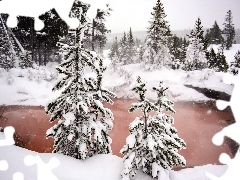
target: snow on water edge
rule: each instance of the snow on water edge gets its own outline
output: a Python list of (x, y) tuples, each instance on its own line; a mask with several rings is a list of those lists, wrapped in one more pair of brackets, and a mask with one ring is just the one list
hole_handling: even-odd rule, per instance
[[(97, 155), (87, 159), (83, 161), (79, 160), (63, 155), (59, 154), (43, 153), (38, 153), (31, 151), (13, 145), (11, 146), (0, 147), (0, 152), (1, 156), (7, 161), (10, 167), (7, 171), (0, 171), (0, 175), (1, 179), (12, 179), (12, 175), (16, 172), (20, 172), (24, 174), (25, 180), (29, 180), (36, 179), (37, 175), (37, 167), (36, 165), (28, 167), (24, 163), (24, 158), (29, 155), (35, 157), (39, 156), (42, 161), (47, 165), (53, 157), (57, 159), (60, 163), (58, 167), (52, 170), (53, 175), (60, 180), (96, 180), (94, 179), (103, 180), (121, 180), (121, 176), (120, 174), (123, 168), (123, 159), (114, 155), (109, 154), (105, 155)], [(169, 174), (171, 180), (206, 180), (208, 179), (205, 174), (206, 171), (217, 176), (221, 176), (226, 170), (228, 166), (222, 165), (206, 165), (204, 166), (197, 166), (193, 168), (188, 168), (178, 171), (170, 171)], [(139, 170), (136, 176), (131, 180), (153, 180), (153, 179)]]

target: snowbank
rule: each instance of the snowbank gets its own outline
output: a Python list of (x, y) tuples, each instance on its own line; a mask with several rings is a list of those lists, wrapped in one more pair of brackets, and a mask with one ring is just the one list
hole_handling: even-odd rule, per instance
[[(30, 180), (37, 179), (41, 171), (45, 173), (49, 177), (50, 175), (56, 179), (63, 180), (121, 180), (121, 173), (123, 166), (123, 159), (111, 154), (103, 155), (97, 155), (93, 157), (89, 158), (84, 161), (77, 160), (73, 158), (59, 154), (55, 154), (45, 153), (43, 154), (30, 151), (13, 145), (11, 146), (0, 147), (1, 160), (6, 160), (8, 164), (9, 168), (5, 171), (0, 171), (0, 179), (12, 179), (14, 173), (19, 172), (24, 175), (24, 180)], [(180, 171), (170, 171), (169, 176), (171, 180), (208, 180), (205, 174), (206, 171), (212, 174), (217, 176), (221, 176), (226, 170), (228, 166), (214, 165), (207, 165), (205, 166), (199, 166), (197, 167), (184, 169)], [(153, 180), (153, 179), (139, 170), (136, 176), (131, 180)], [(25, 164), (26, 160), (26, 157), (31, 157), (31, 161), (33, 161), (33, 166), (28, 166)], [(37, 164), (35, 164), (33, 159), (39, 156), (40, 158)], [(56, 158), (55, 164), (50, 162), (52, 158)], [(57, 168), (52, 168), (55, 166)]]

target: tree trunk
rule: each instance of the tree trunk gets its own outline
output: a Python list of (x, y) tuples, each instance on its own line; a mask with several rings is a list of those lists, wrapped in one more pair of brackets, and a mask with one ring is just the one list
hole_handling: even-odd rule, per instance
[(46, 45), (46, 43), (44, 43), (44, 48), (43, 49), (44, 57), (43, 55), (44, 61), (44, 65), (45, 67), (48, 61), (47, 57), (49, 57), (47, 55), (48, 51)]
[(42, 64), (42, 45), (40, 41), (38, 44), (38, 54), (39, 66), (43, 65)]
[(92, 47), (92, 51), (94, 51), (94, 47), (95, 35), (95, 22), (93, 18), (92, 27), (92, 42), (91, 43)]
[(144, 108), (144, 113), (145, 127), (145, 132), (144, 139), (148, 138), (147, 137), (147, 116)]

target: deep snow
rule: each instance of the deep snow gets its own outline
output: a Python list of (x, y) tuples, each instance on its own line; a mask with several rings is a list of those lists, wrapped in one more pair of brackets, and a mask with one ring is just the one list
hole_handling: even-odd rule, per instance
[[(211, 89), (225, 92), (231, 94), (233, 87), (232, 85), (226, 84), (222, 81), (224, 73), (220, 72), (214, 72), (208, 68), (201, 71), (186, 72), (182, 70), (171, 70), (163, 67), (161, 70), (149, 71), (143, 71), (140, 66), (140, 64), (132, 64), (119, 67), (117, 72), (113, 72), (113, 68), (111, 68), (110, 61), (107, 57), (107, 50), (104, 54), (105, 59), (104, 64), (109, 66), (107, 70), (104, 74), (103, 85), (116, 93), (118, 98), (134, 98), (135, 94), (130, 91), (131, 83), (134, 82), (136, 77), (140, 75), (143, 79), (147, 81), (147, 87), (149, 90), (154, 86), (158, 86), (159, 81), (163, 81), (164, 86), (169, 86), (168, 94), (168, 98), (174, 101), (205, 101), (210, 99), (193, 89), (185, 87), (184, 84), (189, 84), (200, 87), (206, 87)], [(0, 104), (11, 105), (41, 105), (45, 106), (51, 100), (58, 96), (59, 92), (52, 92), (51, 90), (54, 85), (61, 76), (62, 75), (56, 75), (56, 63), (49, 63), (46, 68), (43, 66), (36, 69), (29, 69), (31, 70), (17, 68), (11, 69), (9, 74), (0, 68), (0, 82), (1, 86), (0, 91)], [(228, 62), (232, 61), (235, 54), (240, 48), (240, 44), (235, 44), (232, 49), (228, 51), (224, 51)], [(154, 99), (155, 97), (154, 93), (147, 91), (147, 98)], [(32, 80), (29, 80), (29, 70), (32, 75)], [(123, 74), (125, 72), (131, 75), (130, 77)], [(218, 49), (216, 45), (212, 45), (214, 49)]]
[[(0, 179), (12, 179), (14, 173), (21, 172), (24, 176), (24, 180), (31, 180), (35, 179), (44, 180), (39, 178), (44, 178), (47, 180), (50, 176), (53, 176), (51, 180), (54, 180), (54, 178), (61, 180), (121, 180), (121, 176), (120, 174), (123, 167), (123, 162), (122, 158), (110, 154), (102, 155), (97, 155), (93, 157), (89, 158), (84, 161), (77, 160), (73, 158), (64, 155), (58, 154), (42, 153), (38, 153), (21, 148), (14, 145), (9, 146), (0, 147), (0, 164), (2, 160), (7, 160), (9, 168), (5, 171), (0, 171)], [(189, 168), (179, 171), (175, 171), (171, 170), (169, 173), (170, 180), (209, 180), (205, 175), (206, 171), (216, 176), (220, 176), (226, 171), (227, 167), (226, 165), (206, 165), (204, 166), (198, 166), (193, 168)], [(39, 156), (41, 160), (38, 160), (44, 164), (38, 164), (38, 167), (34, 162), (32, 167), (25, 164), (30, 164), (27, 160), (28, 156), (35, 157)], [(139, 170), (136, 176), (131, 180), (153, 180), (153, 179)], [(57, 158), (58, 161), (54, 163), (51, 163), (51, 158)], [(44, 168), (52, 169), (52, 173), (46, 170), (44, 172)], [(44, 175), (38, 174), (43, 170), (39, 168), (43, 168)], [(53, 165), (48, 167), (48, 163)], [(3, 137), (2, 133), (0, 137)]]

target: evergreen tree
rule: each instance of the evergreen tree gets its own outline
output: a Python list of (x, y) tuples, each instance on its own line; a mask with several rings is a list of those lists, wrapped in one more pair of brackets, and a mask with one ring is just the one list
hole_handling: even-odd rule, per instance
[(207, 41), (204, 37), (204, 32), (203, 27), (201, 21), (201, 20), (199, 17), (195, 23), (195, 29), (191, 31), (190, 35), (187, 36), (190, 38), (194, 37), (200, 40), (199, 41), (201, 44), (202, 42), (203, 48), (203, 50), (206, 50), (208, 46), (208, 42)]
[(175, 35), (169, 39), (170, 43), (169, 47), (172, 58), (172, 67), (173, 69), (177, 69), (179, 68), (180, 58), (181, 49), (182, 39), (180, 38)]
[(19, 16), (18, 19), (18, 25), (17, 27), (12, 29), (13, 32), (16, 36), (20, 43), (24, 49), (31, 52), (33, 60), (34, 61), (39, 65), (45, 65), (50, 61), (55, 61), (60, 59), (58, 58), (54, 58), (58, 49), (57, 42), (59, 41), (60, 37), (62, 38), (63, 36), (67, 34), (68, 28), (67, 24), (61, 19), (55, 10), (56, 9), (53, 9), (39, 16), (39, 18), (43, 21), (44, 21), (45, 26), (44, 27), (41, 31), (35, 31), (34, 28), (34, 19), (30, 17)]
[(207, 29), (206, 32), (205, 37), (204, 37), (206, 41), (208, 44), (209, 46), (211, 43), (211, 34), (210, 29)]
[(207, 67), (207, 61), (206, 56), (207, 44), (203, 36), (204, 31), (203, 30), (203, 26), (201, 25), (201, 21), (199, 17), (195, 24), (195, 28), (191, 31), (190, 35), (188, 35), (189, 39), (189, 43), (188, 48), (186, 54), (186, 58), (184, 64), (185, 62), (183, 69), (187, 71), (195, 70), (199, 70), (203, 69)]
[[(222, 44), (224, 42), (224, 38), (222, 36), (222, 32), (218, 25), (216, 21), (215, 21), (213, 26), (214, 27), (210, 28), (209, 35), (209, 43), (219, 45), (217, 44)], [(205, 37), (206, 39), (206, 36)]]
[(128, 44), (127, 37), (125, 33), (125, 31), (122, 39), (121, 39), (119, 51), (119, 60), (122, 64), (123, 62), (123, 65), (126, 65), (128, 61), (128, 54), (127, 56), (128, 48)]
[[(61, 90), (61, 94), (53, 101), (46, 106), (46, 113), (51, 114), (50, 123), (58, 119), (58, 122), (51, 128), (47, 132), (47, 137), (51, 137), (54, 138), (54, 153), (59, 153), (73, 157), (77, 159), (85, 159), (96, 154), (104, 154), (112, 152), (110, 147), (111, 139), (107, 133), (113, 128), (113, 115), (111, 111), (103, 106), (102, 101), (106, 101), (108, 103), (113, 103), (110, 98), (115, 96), (113, 93), (102, 87), (102, 78), (104, 70), (102, 59), (94, 52), (83, 48), (82, 45), (82, 37), (84, 33), (84, 28), (87, 22), (86, 17), (86, 13), (88, 9), (88, 5), (79, 1), (75, 1), (74, 17), (78, 18), (80, 20), (80, 24), (76, 31), (76, 36), (75, 45), (66, 45), (62, 48), (65, 50), (63, 61), (57, 68), (57, 71), (65, 76), (54, 87), (52, 91)], [(90, 67), (95, 76), (89, 77), (85, 76), (85, 69)]]
[(216, 59), (216, 54), (213, 48), (211, 48), (208, 54), (208, 68), (213, 69), (216, 65), (217, 57)]
[(228, 68), (229, 68), (228, 64), (226, 60), (226, 58), (223, 52), (223, 47), (220, 47), (218, 50), (218, 51), (216, 55), (216, 59), (215, 70), (218, 72), (227, 72)]
[(151, 13), (152, 17), (152, 19), (150, 22), (150, 26), (148, 29), (148, 33), (145, 44), (144, 45), (144, 51), (143, 55), (144, 65), (145, 67), (149, 67), (151, 69), (158, 69), (162, 67), (163, 66), (170, 66), (171, 64), (171, 56), (169, 52), (169, 48), (167, 47), (168, 39), (171, 35), (170, 29), (167, 21), (165, 20), (166, 16), (163, 5), (160, 0), (157, 0), (156, 4), (153, 8), (153, 12)]
[(117, 37), (115, 37), (115, 41), (114, 41), (110, 50), (108, 56), (112, 61), (113, 59), (113, 58), (117, 57), (118, 59), (119, 55), (119, 49), (118, 45), (119, 47)]
[(28, 68), (32, 68), (33, 66), (32, 56), (30, 51), (24, 51), (20, 56), (19, 68), (20, 67), (23, 69)]
[[(169, 115), (164, 113), (163, 111), (169, 111), (175, 114), (175, 110), (173, 108), (173, 102), (167, 99), (165, 92), (168, 88), (163, 87), (161, 81), (159, 87), (154, 87), (153, 90), (158, 94), (157, 102), (155, 103), (150, 102), (145, 96), (146, 92), (146, 83), (142, 81), (138, 76), (136, 84), (132, 90), (139, 94), (139, 100), (137, 103), (133, 103), (128, 112), (133, 112), (137, 110), (137, 109), (141, 109), (143, 113), (143, 116), (137, 118), (130, 124), (129, 128), (130, 134), (126, 140), (126, 145), (122, 148), (120, 152), (125, 155), (124, 158), (124, 168), (121, 174), (123, 179), (128, 179), (136, 174), (138, 169), (142, 167), (142, 171), (153, 177), (157, 177), (158, 173), (161, 169), (165, 169), (169, 170), (175, 165), (180, 165), (185, 166), (186, 162), (184, 158), (176, 152), (181, 149), (186, 148), (186, 144), (182, 139), (178, 137), (176, 129), (171, 125), (174, 121), (173, 117)], [(156, 115), (151, 117), (149, 113), (152, 111), (156, 111)]]
[(115, 41), (112, 46), (108, 55), (109, 59), (110, 57), (112, 68), (113, 66), (114, 73), (116, 70), (117, 63), (119, 63), (119, 49), (118, 44), (117, 37), (115, 37)]
[(172, 37), (172, 45), (170, 49), (171, 54), (173, 55), (175, 59), (179, 59), (180, 53), (180, 49), (179, 49), (181, 45), (181, 39), (175, 35)]
[(106, 17), (110, 16), (110, 12), (113, 10), (109, 7), (108, 3), (106, 6), (106, 9), (97, 9), (97, 13), (95, 18), (93, 19), (92, 28), (92, 50), (95, 51), (93, 50), (97, 51), (102, 54), (103, 53), (103, 49), (107, 41), (107, 36), (106, 38), (107, 33), (110, 33), (111, 31), (107, 29), (106, 24), (105, 26), (106, 18)]
[(231, 48), (234, 41), (235, 35), (235, 30), (233, 22), (233, 18), (231, 10), (230, 9), (227, 13), (226, 18), (225, 16), (225, 21), (223, 25), (224, 25), (223, 33), (226, 37), (226, 43), (225, 41), (226, 49), (229, 50), (230, 48), (230, 46)]
[(131, 27), (130, 26), (130, 30), (128, 34), (127, 41), (127, 53), (126, 51), (127, 55), (127, 59), (128, 63), (126, 64), (130, 64), (133, 63), (136, 52), (134, 40), (132, 33)]
[(225, 55), (223, 53), (223, 46), (219, 48), (217, 53), (216, 54), (214, 50), (212, 47), (208, 54), (208, 68), (214, 69), (214, 70), (218, 72), (222, 71), (223, 72), (227, 72), (227, 71), (229, 67), (228, 68), (228, 63), (227, 63)]
[(7, 28), (5, 19), (3, 18), (1, 14), (0, 15), (0, 67), (5, 69), (8, 70), (14, 67), (15, 67), (15, 55), (11, 40), (10, 39)]
[(183, 65), (184, 63), (184, 61), (186, 57), (186, 53), (188, 45), (188, 44), (185, 37), (184, 38), (182, 42), (181, 46), (179, 50), (180, 52), (179, 51), (179, 56), (180, 64)]
[(239, 71), (240, 65), (240, 51), (238, 50), (239, 51), (235, 54), (234, 59), (231, 63), (230, 66), (230, 70), (229, 68), (230, 72), (234, 75), (237, 75)]

